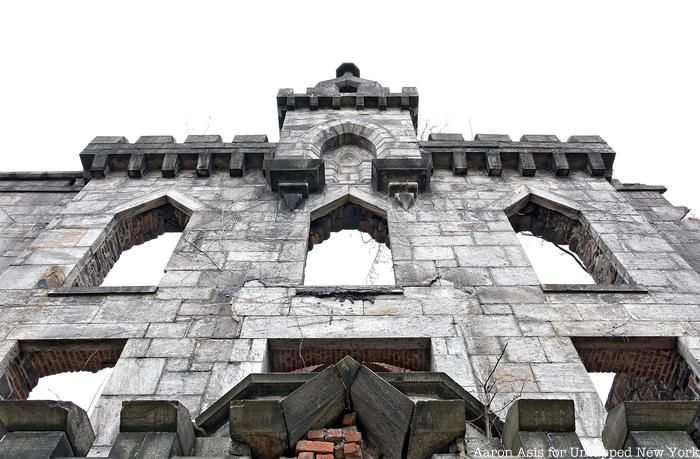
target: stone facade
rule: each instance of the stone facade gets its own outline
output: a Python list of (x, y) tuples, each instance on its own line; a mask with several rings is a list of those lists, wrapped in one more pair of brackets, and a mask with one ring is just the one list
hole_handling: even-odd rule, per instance
[[(275, 340), (293, 340), (300, 353), (316, 339), (331, 339), (352, 346), (384, 348), (418, 340), (429, 348), (416, 351), (431, 372), (442, 372), (480, 402), (493, 398), (489, 407), (494, 417), (504, 420), (509, 409), (522, 420), (505, 423), (521, 437), (486, 438), (479, 426), (467, 430), (465, 446), (524, 444), (528, 435), (547, 431), (547, 424), (524, 428), (522, 411), (546, 409), (513, 399), (556, 399), (573, 401), (568, 432), (590, 453), (602, 452), (606, 412), (574, 343), (576, 338), (622, 339), (669, 338), (676, 344), (673, 353), (693, 377), (700, 374), (700, 221), (682, 220), (687, 210), (667, 203), (662, 188), (620, 183), (611, 178), (615, 152), (598, 136), (572, 136), (566, 143), (547, 135), (528, 135), (515, 142), (505, 135), (477, 135), (473, 141), (456, 134), (433, 134), (427, 142), (416, 139), (418, 96), (414, 87), (395, 94), (378, 83), (360, 78), (356, 66), (343, 64), (336, 77), (300, 94), (282, 89), (277, 97), (281, 141), (272, 144), (265, 136), (236, 136), (230, 143), (217, 136), (191, 136), (181, 145), (168, 136), (143, 137), (133, 144), (122, 137), (96, 137), (80, 155), (85, 170), (76, 173), (4, 174), (0, 177), (0, 358), (2, 373), (8, 374), (23, 347), (78, 339), (98, 353), (101, 341), (126, 340), (91, 420), (95, 435), (90, 456), (130, 457), (125, 435), (124, 402), (178, 401), (160, 414), (170, 422), (142, 428), (138, 442), (167, 425), (173, 435), (157, 437), (174, 454), (223, 457), (245, 453), (244, 445), (232, 444), (226, 429), (204, 435), (202, 414), (251, 373), (264, 373), (284, 365), (270, 360)], [(396, 286), (313, 290), (303, 286), (307, 250), (341, 228), (361, 229), (392, 248)], [(184, 230), (157, 289), (101, 288), (98, 284), (121, 251), (168, 230)], [(547, 237), (572, 243), (599, 285), (541, 285), (515, 234), (522, 224)], [(365, 350), (353, 356), (369, 355), (397, 368), (412, 360), (398, 351), (393, 359)], [(182, 428), (183, 411), (194, 417), (196, 441), (185, 440), (193, 427)], [(483, 394), (483, 383), (493, 371), (492, 394)], [(338, 354), (317, 352), (329, 360), (324, 367), (337, 362)], [(362, 428), (367, 439), (377, 434)]]

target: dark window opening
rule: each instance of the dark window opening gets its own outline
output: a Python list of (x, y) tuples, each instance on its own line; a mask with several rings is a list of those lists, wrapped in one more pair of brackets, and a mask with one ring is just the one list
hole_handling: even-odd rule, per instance
[(335, 364), (348, 355), (376, 372), (430, 371), (431, 365), (430, 339), (407, 338), (365, 339), (276, 339), (268, 340), (269, 366), (271, 372), (316, 372), (321, 371), (330, 365)]
[[(311, 223), (308, 244), (308, 250), (304, 278), (304, 285), (395, 285), (393, 261), (389, 247), (389, 231), (385, 216), (371, 211), (360, 205), (351, 202), (347, 202), (329, 211), (325, 215), (315, 218)], [(315, 246), (322, 244), (325, 240), (329, 241), (312, 252)], [(332, 233), (339, 233), (335, 237)]]
[[(72, 286), (101, 286), (111, 269), (116, 264), (123, 252), (157, 238), (165, 233), (182, 233), (190, 218), (190, 213), (168, 203), (134, 214), (119, 216), (111, 223), (102, 242), (92, 250), (93, 254), (81, 269), (77, 278)], [(163, 268), (174, 248), (174, 244), (167, 245), (169, 237), (158, 241), (166, 243), (166, 250), (159, 250), (159, 256), (166, 259), (162, 264)], [(123, 281), (110, 281), (107, 285), (126, 285)], [(144, 285), (140, 281), (137, 285)]]
[[(72, 401), (89, 412), (95, 405), (105, 385), (110, 369), (115, 365), (126, 343), (123, 339), (104, 340), (21, 341), (10, 353), (0, 376), (0, 400), (50, 399)], [(41, 389), (40, 393), (32, 393), (36, 389)], [(42, 387), (36, 386), (43, 382)]]
[[(613, 263), (609, 252), (604, 250), (591, 233), (590, 228), (581, 221), (577, 213), (556, 204), (542, 200), (543, 206), (530, 200), (507, 211), (509, 220), (513, 228), (517, 233), (526, 252), (542, 283), (563, 284), (577, 284), (594, 283), (607, 285), (612, 284), (621, 284), (626, 282)], [(551, 279), (544, 276), (558, 276)]]

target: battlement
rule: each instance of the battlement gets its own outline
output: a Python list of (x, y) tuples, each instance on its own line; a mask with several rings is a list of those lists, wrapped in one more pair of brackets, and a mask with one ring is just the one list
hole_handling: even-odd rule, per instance
[[(508, 135), (476, 134), (473, 140), (465, 140), (462, 134), (432, 133), (428, 140), (418, 142), (422, 154), (432, 162), (432, 169), (450, 169), (457, 175), (465, 175), (469, 171), (480, 171), (492, 176), (500, 176), (504, 169), (517, 170), (522, 176), (531, 177), (538, 173), (552, 173), (558, 177), (568, 176), (571, 171), (584, 171), (593, 176), (611, 179), (616, 152), (599, 136), (572, 136), (565, 142), (561, 142), (555, 135), (523, 135), (519, 141), (512, 141)], [(269, 142), (266, 135), (236, 135), (232, 142), (224, 142), (219, 135), (190, 136), (182, 143), (175, 143), (173, 136), (142, 136), (134, 143), (129, 143), (125, 137), (96, 137), (79, 155), (88, 178), (103, 178), (111, 172), (127, 172), (130, 178), (139, 178), (147, 173), (160, 171), (163, 177), (175, 178), (180, 171), (196, 170), (198, 177), (207, 177), (214, 171), (229, 171), (231, 177), (241, 177), (249, 170), (264, 168), (264, 159), (274, 159), (278, 143)]]

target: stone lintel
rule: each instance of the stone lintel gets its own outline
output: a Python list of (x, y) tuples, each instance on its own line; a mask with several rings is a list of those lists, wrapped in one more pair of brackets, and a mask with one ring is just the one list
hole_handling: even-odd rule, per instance
[(152, 294), (157, 292), (158, 288), (157, 286), (98, 286), (94, 287), (61, 287), (50, 289), (47, 293), (48, 296), (63, 296), (94, 295), (135, 295)]

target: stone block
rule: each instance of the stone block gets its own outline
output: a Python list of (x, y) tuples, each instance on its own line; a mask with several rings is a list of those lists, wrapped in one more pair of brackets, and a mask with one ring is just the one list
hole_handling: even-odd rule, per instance
[(245, 175), (246, 171), (245, 153), (235, 151), (231, 153), (229, 164), (229, 173), (231, 177), (241, 177)]
[(198, 156), (196, 171), (198, 177), (209, 177), (212, 173), (214, 165), (213, 162), (213, 158), (211, 153), (200, 153)]
[(621, 449), (627, 446), (629, 434), (634, 431), (657, 432), (665, 431), (688, 432), (692, 429), (700, 408), (700, 402), (696, 401), (627, 401), (610, 410), (608, 414), (602, 436), (606, 448), (613, 449)]
[[(63, 432), (53, 431), (55, 432), (11, 432), (4, 435), (0, 441), (0, 457), (11, 459), (17, 458), (28, 459), (42, 459), (60, 457), (74, 457), (75, 454), (65, 433)], [(84, 457), (87, 453), (80, 455)]]
[(518, 168), (522, 176), (531, 177), (535, 175), (536, 171), (536, 166), (533, 157), (532, 153), (528, 151), (522, 151), (518, 153)]
[(190, 414), (188, 410), (177, 401), (123, 401), (120, 419), (120, 432), (138, 432), (157, 433), (174, 432), (183, 455), (189, 455), (193, 449), (195, 436)]
[(162, 176), (166, 178), (174, 178), (178, 175), (181, 168), (181, 163), (180, 156), (176, 153), (166, 153), (164, 156), (161, 169)]
[(133, 153), (130, 157), (127, 170), (128, 176), (132, 178), (141, 178), (146, 174), (147, 170), (147, 163), (145, 155), (142, 153)]
[(570, 167), (567, 158), (566, 153), (559, 151), (553, 151), (552, 154), (550, 164), (550, 169), (554, 174), (556, 176), (568, 176), (570, 171)]
[(284, 413), (289, 442), (293, 444), (305, 436), (308, 431), (323, 428), (341, 417), (345, 402), (345, 387), (338, 376), (335, 365), (331, 365), (313, 379), (293, 392), (282, 401), (280, 405)]
[(121, 358), (117, 362), (106, 386), (104, 392), (105, 395), (124, 395), (128, 394), (141, 395), (154, 394), (156, 389), (166, 362), (165, 358)]
[(289, 446), (286, 426), (279, 401), (275, 400), (235, 400), (230, 403), (230, 412), (229, 425), (231, 438), (244, 443), (249, 446), (254, 456), (267, 458), (278, 457), (284, 455)]
[(416, 402), (411, 424), (407, 450), (408, 458), (419, 458), (430, 457), (434, 452), (446, 447), (457, 438), (463, 438), (465, 433), (465, 406), (463, 400), (426, 400)]
[(499, 150), (486, 150), (485, 155), (484, 162), (487, 175), (492, 176), (500, 176), (502, 172), (502, 164)]
[(350, 389), (351, 398), (366, 437), (369, 442), (375, 445), (388, 457), (402, 457), (403, 452), (413, 413), (414, 405), (412, 401), (398, 390), (387, 383), (365, 366), (358, 370), (355, 381)]
[[(43, 445), (44, 448), (59, 447), (62, 441), (60, 436), (64, 436), (72, 455), (86, 456), (95, 438), (87, 413), (81, 408), (71, 402), (33, 400), (11, 401), (0, 401), (0, 430), (12, 433), (40, 432), (52, 438), (51, 442)], [(26, 437), (19, 436), (17, 442), (22, 443)], [(54, 432), (62, 434), (50, 436), (47, 432)], [(6, 440), (2, 440), (0, 445), (4, 444)]]

